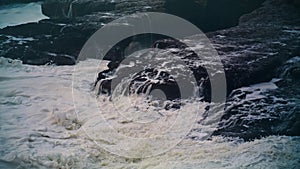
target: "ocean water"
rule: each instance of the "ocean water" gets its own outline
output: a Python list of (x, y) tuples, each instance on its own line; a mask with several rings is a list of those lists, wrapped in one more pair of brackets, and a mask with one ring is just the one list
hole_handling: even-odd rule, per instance
[[(0, 168), (126, 168), (176, 168), (180, 169), (191, 168), (293, 168), (299, 168), (300, 162), (300, 137), (280, 136), (271, 136), (249, 142), (236, 138), (226, 138), (219, 136), (215, 136), (207, 140), (194, 140), (186, 137), (182, 138), (178, 144), (171, 146), (164, 144), (169, 142), (156, 142), (157, 146), (167, 150), (148, 157), (140, 158), (145, 154), (149, 154), (150, 148), (145, 146), (135, 147), (129, 151), (135, 157), (131, 158), (117, 150), (131, 145), (122, 137), (118, 137), (111, 132), (111, 125), (122, 134), (128, 137), (147, 137), (157, 133), (169, 126), (173, 116), (177, 114), (176, 110), (164, 110), (159, 117), (156, 110), (149, 109), (143, 100), (137, 96), (128, 96), (120, 99), (132, 99), (139, 109), (129, 109), (133, 106), (123, 105), (113, 105), (107, 97), (101, 96), (97, 97), (91, 86), (95, 79), (98, 71), (103, 70), (108, 63), (93, 59), (82, 61), (76, 66), (37, 66), (23, 65), (21, 61), (2, 58), (0, 59)], [(115, 112), (116, 108), (135, 114), (146, 108), (150, 112), (146, 117), (138, 115), (137, 118), (156, 119), (162, 119), (156, 126), (146, 125), (137, 127), (130, 119), (123, 118), (119, 113)], [(187, 104), (182, 108), (188, 115), (195, 110), (200, 111), (204, 109), (207, 103), (192, 102)], [(205, 125), (207, 126), (191, 125), (196, 128), (202, 127), (208, 130), (215, 130), (217, 122), (212, 120)], [(273, 89), (274, 85), (265, 83), (256, 85)], [(171, 131), (169, 135), (171, 139), (174, 134), (178, 134)], [(191, 123), (183, 118), (181, 122)], [(157, 125), (163, 128), (156, 129)], [(198, 133), (189, 133), (193, 135)]]
[(13, 26), (26, 23), (33, 22), (38, 22), (38, 21), (43, 19), (47, 19), (48, 17), (42, 14), (41, 5), (41, 3), (29, 3), (27, 4), (16, 4), (0, 6), (0, 28), (3, 28), (7, 26)]

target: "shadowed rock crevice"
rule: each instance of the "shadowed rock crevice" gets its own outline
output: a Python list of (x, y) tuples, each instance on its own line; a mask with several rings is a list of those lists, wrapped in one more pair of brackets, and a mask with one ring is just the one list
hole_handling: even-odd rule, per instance
[(252, 1), (244, 0), (187, 0), (183, 1), (179, 0), (166, 0), (166, 5), (165, 3), (166, 12), (174, 15), (179, 16), (189, 21), (199, 27), (203, 32), (214, 31), (231, 27), (238, 25), (238, 21), (240, 17), (244, 14), (251, 12), (259, 7), (265, 0), (250, 0)]

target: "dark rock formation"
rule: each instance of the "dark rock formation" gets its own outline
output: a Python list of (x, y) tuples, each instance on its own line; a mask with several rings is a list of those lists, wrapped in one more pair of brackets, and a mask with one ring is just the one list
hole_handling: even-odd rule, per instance
[[(222, 60), (225, 70), (228, 88), (228, 102), (226, 106), (226, 111), (219, 128), (215, 133), (227, 136), (237, 136), (249, 140), (275, 134), (294, 135), (300, 135), (299, 127), (299, 100), (298, 87), (299, 67), (293, 63), (298, 61), (293, 61), (291, 66), (287, 61), (291, 58), (300, 55), (300, 11), (295, 4), (292, 4), (288, 1), (283, 1), (267, 0), (262, 7), (240, 18), (240, 23), (238, 26), (223, 30), (212, 32), (207, 34), (209, 38), (217, 50)], [(162, 49), (171, 49), (172, 53), (183, 59), (188, 66), (193, 72), (197, 80), (198, 85), (202, 85), (200, 89), (201, 96), (204, 96), (206, 101), (210, 99), (210, 82), (204, 67), (209, 65), (195, 67), (193, 63), (198, 62), (203, 64), (195, 53), (186, 48), (186, 45), (178, 41), (170, 39), (171, 40), (159, 40), (152, 46)], [(263, 82), (269, 82), (274, 78), (282, 78), (282, 80), (275, 82), (279, 88), (272, 91), (264, 90), (258, 87), (248, 88), (240, 88), (247, 86)], [(196, 45), (200, 41), (196, 36), (187, 39)], [(167, 91), (166, 95), (172, 94), (172, 91)], [(278, 70), (283, 71), (279, 77)], [(151, 80), (156, 80), (156, 76)]]
[(130, 14), (137, 12), (154, 11), (170, 13), (183, 18), (193, 23), (204, 31), (212, 31), (230, 27), (237, 25), (239, 17), (256, 9), (261, 5), (264, 0), (254, 0), (250, 1), (246, 0), (184, 0), (186, 1), (178, 0), (138, 0), (140, 1), (132, 0), (118, 0), (114, 1), (102, 0), (50, 0), (45, 2), (42, 7), (44, 14), (52, 18), (73, 18), (99, 12), (108, 12)]
[[(187, 19), (206, 31), (213, 30), (236, 25), (239, 17), (243, 14), (253, 10), (260, 5), (261, 0), (250, 1), (230, 0), (222, 0), (222, 2), (212, 0), (207, 2), (188, 0), (189, 1), (175, 0), (117, 0), (113, 1), (109, 0), (46, 0), (42, 5), (42, 12), (51, 18), (34, 24), (27, 24), (5, 28), (0, 30), (0, 35), (3, 38), (14, 38), (14, 40), (6, 41), (0, 44), (0, 53), (2, 56), (16, 59), (21, 59), (24, 63), (42, 65), (46, 63), (63, 64), (73, 64), (76, 62), (59, 62), (59, 60), (54, 58), (54, 54), (62, 56), (68, 55), (72, 60), (76, 59), (81, 49), (85, 42), (91, 35), (105, 24), (113, 20), (122, 16), (138, 12), (156, 11), (157, 12), (167, 12)], [(21, 38), (33, 38), (35, 41), (25, 41), (17, 42)], [(111, 60), (120, 56), (114, 55), (107, 55), (105, 59)], [(25, 51), (25, 48), (29, 48), (31, 52)], [(222, 3), (223, 5), (217, 5), (214, 3)], [(44, 53), (55, 53), (50, 55)], [(226, 12), (229, 15), (224, 15)], [(31, 54), (36, 53), (36, 56)], [(222, 14), (221, 16), (215, 14)], [(240, 7), (244, 4), (243, 8)]]
[(3, 39), (1, 42), (0, 47), (1, 51), (0, 52), (1, 56), (16, 59), (20, 59), (26, 64), (43, 65), (41, 64), (53, 63), (59, 65), (72, 65), (76, 63), (75, 59), (81, 48), (83, 43), (87, 40), (86, 35), (81, 31), (71, 26), (57, 24), (50, 22), (42, 21), (44, 22), (36, 23), (26, 24), (14, 27), (8, 27), (1, 30), (0, 31), (2, 35), (0, 35)]
[(234, 136), (242, 137), (246, 140), (253, 140), (251, 139), (272, 135), (283, 135), (300, 136), (300, 109), (299, 102), (300, 104), (299, 87), (299, 57), (295, 57), (285, 63), (285, 64), (278, 69), (280, 80), (274, 81), (278, 88), (271, 90), (264, 90), (263, 88), (271, 84), (266, 83), (265, 86), (253, 86), (249, 88), (242, 88), (234, 90), (229, 97), (227, 104), (226, 112), (221, 122), (218, 130), (214, 133), (215, 135)]
[(250, 0), (252, 1), (244, 0), (183, 0), (185, 1), (179, 0), (166, 0), (165, 8), (167, 13), (173, 14), (181, 17), (191, 22), (200, 28), (205, 32), (218, 30), (238, 25), (238, 20), (243, 14), (248, 13), (258, 8), (265, 0)]
[(42, 10), (43, 14), (52, 18), (74, 18), (79, 16), (83, 16), (95, 12), (106, 12), (115, 10), (115, 7), (116, 3), (111, 1), (103, 0), (50, 0), (45, 2), (42, 6)]
[[(47, 64), (68, 65), (77, 63), (75, 61), (83, 45), (91, 35), (105, 24), (118, 18), (124, 15), (131, 14), (138, 11), (153, 11), (161, 0), (153, 2), (149, 0), (139, 1), (122, 1), (117, 3), (105, 0), (80, 0), (76, 1), (64, 0), (51, 0), (46, 2), (42, 5), (43, 13), (51, 17), (51, 19), (43, 20), (37, 23), (31, 23), (22, 25), (7, 27), (0, 30), (0, 56), (21, 60), (26, 64), (42, 65)], [(111, 57), (107, 56), (106, 59), (112, 59), (118, 56), (111, 55)], [(153, 8), (147, 8), (153, 4)], [(64, 58), (62, 60), (57, 58)]]
[[(299, 103), (299, 80), (296, 80), (299, 72), (299, 59), (288, 60), (295, 56), (299, 56), (300, 52), (300, 19), (300, 10), (296, 8), (294, 4), (290, 4), (285, 1), (266, 1), (263, 7), (241, 18), (239, 26), (229, 29), (208, 34), (222, 57), (226, 69), (226, 73), (229, 90), (236, 89), (230, 95), (228, 99), (226, 111), (219, 129), (215, 134), (219, 134), (227, 136), (238, 136), (248, 140), (270, 135), (300, 135), (299, 124), (300, 120), (299, 115), (300, 110)], [(261, 88), (249, 88), (235, 89), (257, 83), (270, 81), (273, 77), (282, 79), (275, 83), (279, 88), (269, 91), (265, 91)], [(218, 39), (216, 35), (221, 35)]]
[[(285, 3), (279, 4), (267, 1), (266, 5), (250, 14), (242, 16), (239, 26), (228, 29), (213, 32), (207, 34), (217, 50), (223, 62), (226, 74), (229, 94), (234, 89), (245, 86), (262, 82), (270, 81), (276, 74), (274, 70), (281, 66), (289, 58), (298, 54), (300, 49), (299, 45), (300, 43), (298, 29), (299, 23), (299, 13), (296, 8)], [(199, 60), (200, 58), (191, 51), (186, 49), (186, 45), (175, 40), (168, 39), (170, 40), (159, 40), (152, 46), (161, 49), (178, 48), (180, 52), (171, 52), (175, 54), (178, 54), (184, 58), (190, 53), (189, 59), (195, 61), (195, 59)], [(204, 69), (193, 67), (193, 63), (191, 63), (190, 69), (194, 70), (195, 76), (200, 84), (199, 80), (203, 78), (207, 78), (207, 74)], [(195, 38), (190, 39), (196, 45), (199, 39)], [(204, 95), (209, 98), (209, 94), (207, 91)], [(118, 63), (123, 59), (123, 57), (119, 57)], [(204, 87), (205, 91), (210, 87)], [(209, 81), (203, 82), (208, 85)], [(121, 44), (117, 46), (122, 48)], [(272, 19), (276, 16), (276, 20)]]
[[(261, 0), (248, 1), (244, 0), (210, 0), (206, 1), (198, 0), (193, 1), (171, 0), (122, 0), (113, 2), (102, 0), (80, 0), (76, 1), (64, 0), (50, 0), (43, 5), (43, 12), (52, 18), (38, 22), (5, 28), (0, 30), (0, 55), (6, 57), (17, 59), (21, 59), (24, 63), (37, 65), (48, 64), (66, 65), (75, 64), (75, 60), (83, 45), (90, 36), (103, 25), (119, 17), (137, 12), (152, 11), (166, 12), (178, 15), (192, 22), (206, 31), (219, 30), (214, 32), (206, 33), (220, 55), (226, 72), (228, 91), (228, 102), (226, 106), (226, 112), (219, 127), (215, 134), (229, 136), (237, 136), (248, 140), (274, 134), (299, 135), (299, 71), (298, 60), (287, 61), (296, 56), (300, 56), (300, 27), (299, 0), (266, 0), (262, 7), (252, 12), (250, 12), (261, 5)], [(99, 73), (98, 81), (102, 83), (100, 92), (104, 91), (109, 94), (113, 86), (106, 80), (112, 72), (116, 71), (120, 63), (125, 57), (124, 51), (132, 42), (137, 41), (144, 48), (151, 46), (161, 49), (166, 49), (184, 61), (194, 74), (200, 89), (200, 93), (206, 101), (210, 101), (210, 83), (205, 67), (212, 63), (202, 62), (200, 58), (183, 43), (172, 39), (165, 39), (161, 37), (154, 38), (156, 42), (151, 41), (141, 42), (143, 38), (131, 38), (123, 41), (114, 47), (105, 58), (112, 61), (109, 65), (109, 70)], [(131, 85), (134, 90), (134, 81), (146, 84), (138, 93), (145, 93), (145, 89), (152, 85), (153, 89), (160, 89), (165, 92), (168, 99), (172, 100), (181, 97), (176, 90), (176, 85), (166, 71), (158, 73), (156, 69), (148, 69), (137, 73)], [(276, 83), (279, 88), (271, 91), (249, 88), (240, 88), (262, 82), (267, 82), (274, 78), (282, 78)], [(199, 42), (199, 37), (195, 36), (187, 39), (196, 46)], [(163, 83), (146, 83), (148, 75), (152, 80), (158, 80)], [(255, 94), (261, 95), (256, 98), (251, 97)], [(220, 30), (218, 29), (236, 26), (228, 29)]]

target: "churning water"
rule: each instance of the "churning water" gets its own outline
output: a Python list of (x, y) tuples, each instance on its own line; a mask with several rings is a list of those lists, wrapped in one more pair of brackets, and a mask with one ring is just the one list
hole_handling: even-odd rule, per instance
[(12, 26), (26, 23), (33, 22), (39, 22), (37, 21), (44, 19), (45, 19), (49, 18), (42, 14), (41, 8), (41, 4), (39, 3), (30, 3), (28, 4), (16, 4), (10, 5), (0, 6), (0, 28), (3, 28), (7, 26)]
[[(20, 61), (3, 58), (0, 59), (0, 168), (39, 168), (43, 167), (52, 168), (181, 168), (299, 168), (300, 137), (272, 136), (248, 142), (235, 138), (230, 139), (216, 136), (204, 141), (185, 138), (178, 144), (172, 147), (164, 153), (146, 158), (130, 158), (118, 156), (119, 151), (111, 153), (106, 150), (115, 150), (111, 147), (126, 146), (122, 138), (114, 138), (115, 134), (110, 134), (111, 129), (107, 122), (124, 135), (132, 137), (141, 136), (145, 137), (160, 131), (153, 126), (136, 127), (131, 120), (119, 116), (109, 99), (103, 96), (96, 97), (95, 93), (91, 91), (91, 85), (95, 79), (96, 72), (105, 68), (105, 63), (98, 60), (86, 60), (79, 63), (80, 69), (77, 73), (77, 79), (73, 79), (75, 66), (35, 66), (23, 65)], [(162, 110), (161, 115), (151, 113), (151, 108), (146, 119), (162, 118), (158, 126), (167, 127), (177, 110)], [(196, 110), (201, 111), (207, 103), (195, 103), (186, 104), (183, 108), (187, 114)], [(138, 104), (139, 110), (126, 108), (127, 105), (116, 105), (133, 114), (148, 106), (142, 100)], [(207, 122), (205, 126), (200, 126), (196, 123), (193, 127), (197, 128), (202, 127), (208, 130), (214, 130), (216, 126), (212, 120)], [(149, 147), (141, 146), (134, 149), (136, 156), (148, 153)], [(97, 133), (97, 139), (90, 138), (90, 133)], [(74, 106), (73, 95), (78, 96)], [(157, 142), (161, 147), (165, 147), (162, 142)], [(193, 136), (198, 133), (189, 133)]]

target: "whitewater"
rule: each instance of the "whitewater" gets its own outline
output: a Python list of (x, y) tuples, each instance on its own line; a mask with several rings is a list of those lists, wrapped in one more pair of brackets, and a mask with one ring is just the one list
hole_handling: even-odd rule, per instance
[[(181, 168), (292, 168), (299, 168), (300, 137), (280, 136), (271, 136), (249, 142), (236, 138), (228, 138), (217, 136), (204, 140), (190, 139), (193, 137), (185, 137), (178, 144), (163, 153), (147, 157), (141, 156), (148, 153), (147, 147), (136, 147), (132, 153), (137, 157), (131, 157), (122, 156), (121, 152), (111, 152), (109, 146), (121, 145), (126, 146), (121, 138), (109, 137), (110, 127), (104, 121), (108, 122), (125, 135), (132, 136), (147, 136), (159, 131), (152, 126), (137, 127), (129, 120), (118, 116), (111, 104), (110, 100), (105, 96), (97, 97), (91, 87), (96, 77), (98, 71), (105, 69), (107, 62), (91, 59), (79, 62), (77, 66), (55, 66), (51, 65), (41, 66), (23, 65), (22, 61), (0, 58), (0, 168)], [(191, 103), (182, 108), (187, 112), (204, 109), (206, 103), (201, 104), (197, 103)], [(172, 115), (176, 114), (176, 110), (164, 110), (161, 125), (168, 125), (168, 120), (172, 120)], [(215, 130), (217, 122), (210, 122), (205, 126), (193, 125), (193, 128), (206, 127), (207, 130)], [(147, 114), (153, 119), (162, 118), (154, 113)], [(93, 139), (89, 134), (97, 132), (97, 140)], [(193, 136), (200, 133), (191, 131), (186, 136)], [(131, 109), (132, 114), (141, 110)], [(139, 103), (140, 109), (147, 105)], [(74, 79), (74, 71), (78, 78)], [(79, 70), (73, 71), (80, 66)], [(167, 145), (157, 145), (163, 147)]]
[(37, 22), (43, 19), (47, 19), (49, 18), (42, 14), (41, 6), (41, 2), (37, 2), (39, 3), (18, 4), (15, 4), (0, 6), (0, 28), (3, 28), (7, 26), (11, 26), (23, 24), (31, 22)]

